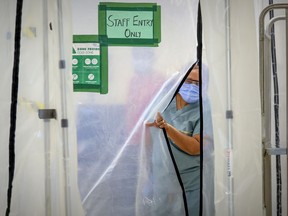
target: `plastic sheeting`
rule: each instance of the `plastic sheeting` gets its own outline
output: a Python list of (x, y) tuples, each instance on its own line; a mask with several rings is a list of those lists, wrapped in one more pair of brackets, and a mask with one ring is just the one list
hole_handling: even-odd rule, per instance
[[(254, 7), (262, 3), (254, 1), (214, 1), (212, 2), (204, 0), (202, 4), (205, 45), (207, 56), (207, 61), (210, 69), (209, 96), (211, 100), (213, 128), (214, 132), (215, 156), (215, 193), (216, 215), (263, 215), (262, 194), (262, 182), (261, 117), (259, 89), (258, 58), (258, 41), (257, 32), (258, 14), (255, 14)], [(233, 115), (228, 115), (231, 110)]]
[[(162, 131), (145, 127), (144, 122), (153, 120), (155, 113), (164, 110), (187, 70), (196, 60), (196, 26), (198, 1), (185, 0), (181, 1), (168, 0), (146, 1), (156, 3), (161, 6), (161, 42), (158, 47), (109, 47), (109, 93), (105, 95), (90, 93), (75, 93), (75, 108), (71, 99), (72, 91), (70, 59), (71, 53), (71, 12), (70, 1), (34, 1), (24, 2), (23, 9), (19, 88), (17, 115), (15, 174), (13, 184), (11, 215), (154, 215), (158, 215), (159, 211), (166, 215), (185, 215), (183, 194)], [(203, 93), (203, 135), (213, 129), (215, 173), (214, 178), (215, 194), (210, 193), (213, 186), (207, 187), (209, 179), (206, 174), (213, 175), (207, 168), (213, 145), (209, 145), (211, 151), (203, 150), (203, 215), (207, 215), (208, 205), (215, 205), (216, 215), (262, 215), (266, 213), (263, 205), (262, 176), (261, 121), (258, 64), (258, 17), (262, 9), (267, 5), (267, 1), (232, 1), (229, 6), (225, 0), (212, 1), (201, 0), (203, 24), (203, 61), (209, 68), (209, 81), (207, 94), (210, 104), (205, 102)], [(0, 54), (1, 78), (0, 111), (1, 137), (0, 154), (0, 215), (4, 215), (7, 203), (10, 110), (13, 61), (16, 1), (0, 1), (0, 15), (1, 31), (0, 40), (1, 50)], [(85, 0), (87, 1), (72, 1), (73, 11), (73, 34), (98, 34), (97, 9), (99, 1)], [(44, 108), (56, 108), (58, 118), (45, 121), (38, 118), (38, 110)], [(61, 121), (64, 117), (70, 121), (67, 130), (61, 127)], [(64, 57), (67, 68), (63, 70), (58, 67), (59, 60)], [(206, 110), (211, 110), (212, 124), (205, 114)], [(233, 118), (226, 118), (226, 111), (233, 110)], [(77, 140), (74, 120), (75, 116), (77, 123)], [(230, 23), (227, 23), (228, 10), (230, 14)], [(280, 66), (286, 61), (279, 58)], [(64, 25), (58, 22), (62, 16)], [(76, 140), (78, 145), (78, 159), (77, 157)], [(64, 6), (59, 10), (59, 2)], [(166, 199), (169, 192), (171, 200)], [(82, 205), (78, 192), (79, 187)], [(207, 197), (208, 193), (215, 198)], [(76, 173), (78, 169), (78, 184)], [(280, 42), (277, 46), (282, 47)]]
[[(114, 138), (109, 134), (107, 136), (109, 141), (107, 146), (95, 146), (96, 150), (90, 145), (82, 141), (86, 138), (79, 138), (80, 143), (87, 146), (81, 148), (81, 154), (88, 147), (89, 153), (84, 154), (83, 158), (79, 157), (80, 177), (80, 182), (86, 182), (80, 188), (84, 189), (88, 188), (88, 191), (83, 200), (84, 205), (89, 210), (88, 215), (99, 214), (112, 215), (116, 214), (125, 215), (185, 215), (183, 193), (167, 144), (167, 141), (162, 130), (156, 129), (149, 129), (144, 123), (154, 121), (155, 112), (159, 111), (162, 112), (170, 102), (185, 73), (176, 75), (170, 80), (166, 82), (159, 92), (148, 105), (134, 125), (133, 129), (126, 139), (121, 142), (118, 138)], [(213, 146), (211, 142), (211, 134), (206, 133), (206, 141), (204, 158), (206, 158), (204, 167), (205, 175), (205, 191), (204, 195), (206, 202), (203, 206), (208, 208), (208, 203), (214, 205), (213, 194), (213, 157), (210, 156), (213, 151)], [(85, 107), (81, 106), (78, 112), (82, 111), (79, 124), (83, 125), (87, 120), (92, 118), (97, 120), (96, 126), (101, 119), (97, 114), (99, 110), (97, 106), (92, 110)], [(101, 143), (105, 143), (104, 131), (96, 132), (84, 126), (82, 133), (93, 140), (101, 139)], [(114, 111), (113, 116), (101, 113), (105, 121), (114, 122), (120, 117)], [(97, 181), (93, 183), (91, 188), (87, 179), (81, 179), (81, 175), (88, 175), (90, 180), (90, 175), (96, 175), (97, 171), (99, 176), (94, 177)], [(116, 122), (114, 127), (121, 129), (127, 127), (122, 122)], [(96, 172), (91, 171), (91, 163), (95, 160), (102, 160), (97, 167), (93, 163), (93, 169)], [(115, 107), (104, 110), (111, 114)], [(128, 122), (130, 119), (131, 114), (128, 110)], [(115, 144), (119, 145), (119, 149), (115, 148)], [(207, 121), (211, 119), (206, 114)], [(208, 210), (213, 213), (213, 207)], [(89, 132), (93, 133), (96, 135), (89, 134)], [(111, 159), (107, 156), (112, 155)], [(210, 139), (208, 144), (208, 135)], [(110, 208), (106, 207), (111, 204)], [(118, 142), (114, 143), (114, 139)]]
[[(150, 151), (147, 145), (150, 136), (158, 140), (162, 137), (161, 132), (148, 136), (144, 124), (146, 120), (152, 120), (157, 110), (162, 112), (187, 69), (196, 59), (196, 21), (197, 1), (160, 1), (145, 1), (154, 2), (161, 6), (161, 43), (156, 48), (118, 47), (109, 47), (109, 94), (100, 95), (77, 93), (76, 97), (79, 158), (79, 185), (84, 207), (88, 215), (100, 214), (107, 215), (152, 215), (160, 209), (167, 215), (184, 215), (182, 193), (176, 178), (174, 169), (165, 143), (153, 144)], [(211, 201), (215, 205), (216, 215), (262, 215), (264, 211), (262, 195), (262, 163), (260, 95), (259, 91), (257, 22), (259, 13), (265, 5), (258, 1), (227, 1), (201, 1), (203, 24), (203, 62), (209, 67), (209, 87), (207, 93), (211, 106), (212, 125), (204, 119), (203, 126), (213, 126), (215, 166), (214, 185), (215, 195), (205, 200), (206, 191), (212, 189), (205, 180), (205, 166), (209, 163), (203, 150), (203, 215), (214, 215), (205, 212)], [(81, 11), (80, 2), (74, 1), (74, 34), (98, 34), (97, 11), (98, 1), (87, 1), (87, 7)], [(169, 193), (173, 194), (174, 201), (172, 206), (167, 202), (160, 203), (164, 198), (153, 195), (157, 182), (152, 181), (150, 167), (157, 162), (149, 159), (156, 145), (162, 164), (156, 166), (166, 178), (158, 189), (163, 188), (161, 195), (165, 197)], [(88, 20), (94, 22), (93, 26), (84, 24)], [(170, 88), (166, 81), (175, 87)], [(207, 106), (203, 105), (203, 111)], [(181, 72), (174, 76), (177, 71)]]
[[(71, 77), (71, 25), (61, 25), (65, 23), (71, 23), (71, 4), (67, 1), (35, 1), (24, 1), (22, 12), (21, 40), (19, 70), (19, 82), (15, 142), (15, 167), (13, 183), (10, 215), (74, 215), (78, 216), (83, 214), (77, 183), (77, 158), (76, 133), (72, 106), (67, 107), (67, 104), (71, 104), (72, 88)], [(9, 137), (12, 75), (14, 60), (14, 45), (16, 10), (16, 1), (0, 1), (0, 20), (1, 26), (0, 45), (1, 49), (0, 56), (1, 77), (0, 82), (1, 89), (0, 102), (0, 120), (1, 130), (0, 161), (1, 167), (0, 172), (0, 215), (5, 215), (7, 204), (8, 172), (9, 162)], [(56, 109), (57, 119), (45, 120), (38, 118), (38, 109)], [(65, 128), (61, 127), (61, 119), (67, 119), (69, 126)], [(66, 68), (59, 69), (60, 59), (66, 62)], [(62, 37), (65, 37), (65, 42)]]
[[(88, 215), (185, 215), (185, 198), (167, 144), (163, 131), (156, 129), (148, 129), (144, 122), (153, 121), (157, 111), (163, 112), (169, 103), (187, 71), (196, 60), (197, 30), (198, 1), (167, 2), (161, 1), (152, 1), (161, 6), (161, 42), (158, 47), (109, 47), (109, 90), (108, 94), (100, 95), (89, 93), (76, 93), (79, 167), (79, 185), (84, 207)], [(213, 138), (210, 130), (209, 138), (212, 142), (206, 143), (204, 156), (212, 160), (204, 160), (204, 168), (203, 183), (205, 184), (203, 209), (209, 211), (204, 215), (213, 215), (214, 197), (213, 170)], [(74, 6), (75, 22), (74, 34), (91, 34), (91, 26), (84, 32), (82, 23), (80, 6), (75, 2)], [(204, 137), (207, 128), (213, 128), (206, 125), (210, 115), (204, 115)], [(97, 8), (99, 2), (95, 1), (89, 8)], [(210, 108), (205, 104), (203, 108), (204, 112)], [(97, 25), (97, 14), (94, 14), (95, 21)], [(205, 95), (205, 101), (209, 99)], [(186, 26), (179, 25), (179, 22)]]

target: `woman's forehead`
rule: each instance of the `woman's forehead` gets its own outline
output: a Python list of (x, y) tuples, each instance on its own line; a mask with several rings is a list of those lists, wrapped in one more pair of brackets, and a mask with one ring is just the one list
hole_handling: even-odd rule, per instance
[(195, 80), (199, 80), (199, 69), (193, 69), (189, 74), (187, 78), (188, 79)]
[(197, 63), (193, 68), (192, 70), (199, 69), (199, 65)]

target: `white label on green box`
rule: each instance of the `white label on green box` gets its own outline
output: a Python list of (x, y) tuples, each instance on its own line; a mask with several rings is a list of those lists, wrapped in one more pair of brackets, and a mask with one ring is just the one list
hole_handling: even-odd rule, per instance
[(100, 44), (98, 43), (74, 43), (73, 46), (72, 64), (73, 74), (73, 83), (76, 84), (94, 84), (92, 85), (99, 84), (100, 86)]

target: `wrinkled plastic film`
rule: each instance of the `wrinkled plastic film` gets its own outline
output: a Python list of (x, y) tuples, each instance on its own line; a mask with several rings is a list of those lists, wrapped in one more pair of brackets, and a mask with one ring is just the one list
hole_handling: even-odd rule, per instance
[[(198, 1), (169, 1), (159, 0), (153, 2), (161, 6), (161, 42), (158, 47), (109, 47), (108, 57), (109, 79), (109, 92), (105, 95), (90, 93), (72, 93), (71, 73), (63, 75), (68, 83), (65, 88), (67, 100), (69, 157), (66, 161), (69, 166), (69, 184), (65, 184), (61, 120), (62, 113), (61, 86), (59, 71), (59, 53), (58, 14), (56, 1), (47, 2), (47, 26), (42, 14), (44, 5), (42, 1), (24, 3), (23, 12), (22, 38), (16, 140), (16, 166), (12, 198), (11, 215), (43, 215), (50, 212), (54, 215), (65, 214), (65, 187), (69, 186), (71, 191), (71, 215), (84, 215), (82, 206), (87, 215), (181, 215), (185, 215), (185, 201), (163, 132), (156, 128), (146, 128), (145, 123), (153, 120), (158, 111), (163, 112), (190, 66), (196, 61), (197, 33), (196, 28)], [(263, 203), (263, 179), (261, 135), (261, 110), (258, 67), (258, 20), (260, 12), (268, 2), (261, 1), (230, 1), (231, 79), (228, 84), (226, 38), (227, 26), (225, 1), (212, 1), (201, 0), (203, 27), (203, 62), (202, 79), (203, 139), (202, 214), (211, 216), (215, 206), (215, 215), (262, 215), (265, 210)], [(8, 161), (9, 117), (11, 98), (11, 73), (13, 66), (15, 15), (16, 1), (2, 1), (0, 5), (0, 21), (2, 29), (0, 37), (1, 50), (0, 55), (1, 74), (0, 115), (1, 159), (0, 203), (2, 214), (6, 206), (8, 177)], [(98, 17), (97, 10), (99, 1), (72, 1), (73, 11), (73, 34), (98, 34)], [(285, 119), (285, 90), (283, 82), (286, 78), (280, 71), (286, 71), (283, 38), (282, 23), (276, 26), (278, 71), (279, 73), (280, 119)], [(67, 44), (71, 34), (70, 1), (63, 1), (64, 37)], [(43, 119), (38, 118), (38, 110), (46, 107), (56, 109), (58, 117), (44, 122), (51, 129), (47, 140)], [(280, 121), (280, 147), (285, 147), (286, 125)], [(71, 47), (64, 46), (67, 70), (71, 70), (70, 63)], [(232, 127), (233, 151), (228, 151), (229, 140), (228, 135)], [(231, 108), (227, 109), (228, 96), (227, 85), (231, 85)], [(287, 162), (281, 155), (282, 176)], [(272, 187), (272, 200), (276, 201), (275, 186)], [(229, 188), (229, 176), (233, 177), (233, 185)], [(50, 148), (45, 148), (44, 141), (50, 143)], [(75, 116), (77, 123), (77, 132), (73, 121)], [(71, 102), (75, 95), (75, 108)], [(271, 138), (276, 138), (271, 128)], [(48, 89), (44, 83), (48, 77)], [(208, 77), (204, 74), (207, 65)], [(49, 71), (44, 78), (45, 68)], [(45, 55), (44, 46), (49, 49)], [(271, 179), (275, 179), (273, 169)], [(287, 202), (283, 193), (283, 203)], [(284, 206), (283, 215), (288, 210)], [(231, 125), (226, 124), (228, 117)], [(273, 204), (273, 212), (277, 207)], [(79, 188), (81, 201), (78, 192)]]
[(9, 172), (7, 167), (9, 167), (9, 157), (8, 153), (9, 149), (9, 135), (10, 115), (7, 115), (10, 111), (11, 83), (12, 83), (11, 75), (13, 70), (13, 59), (14, 51), (13, 53), (14, 43), (13, 36), (15, 31), (13, 21), (15, 24), (16, 5), (15, 3), (3, 2), (0, 8), (1, 13), (1, 18), (0, 22), (3, 29), (5, 29), (5, 33), (1, 34), (0, 38), (2, 50), (0, 54), (1, 59), (0, 62), (1, 68), (5, 71), (10, 71), (10, 73), (3, 73), (2, 76), (0, 88), (2, 93), (0, 96), (0, 121), (1, 125), (7, 125), (3, 129), (1, 126), (0, 134), (1, 138), (6, 141), (6, 145), (0, 145), (1, 152), (5, 153), (0, 157), (1, 163), (7, 169), (0, 169), (1, 175), (7, 177), (0, 181), (1, 187), (0, 185), (1, 194), (0, 199), (1, 205), (1, 209), (5, 215), (6, 205), (2, 209), (2, 204), (7, 202), (8, 174)]
[[(109, 92), (105, 95), (100, 95), (89, 93), (76, 93), (79, 163), (79, 185), (84, 207), (89, 215), (101, 214), (106, 215), (165, 215), (170, 214), (185, 215), (185, 209), (182, 190), (168, 150), (166, 141), (162, 131), (158, 129), (145, 127), (145, 122), (154, 120), (157, 110), (161, 112), (165, 109), (184, 75), (196, 60), (196, 29), (198, 2), (185, 1), (176, 5), (171, 2), (155, 1), (161, 8), (161, 17), (162, 35), (159, 47), (109, 47)], [(178, 24), (186, 19), (190, 21), (186, 28), (181, 28)], [(81, 29), (76, 28), (75, 33), (82, 34)], [(173, 16), (181, 12), (183, 16), (175, 16)]]
[[(262, 2), (257, 1), (251, 2), (238, 2), (230, 1), (228, 5), (226, 1), (217, 1), (211, 2), (205, 1), (201, 1), (202, 5), (204, 40), (206, 57), (209, 68), (209, 89), (208, 93), (211, 103), (215, 153), (215, 199), (216, 215), (262, 215), (263, 211), (262, 170), (261, 122), (260, 99), (258, 69), (258, 55), (257, 26), (259, 14), (255, 14), (254, 8), (258, 7), (262, 7)], [(227, 46), (227, 40), (230, 40), (230, 46)], [(231, 72), (229, 72), (229, 63)]]
[[(47, 214), (56, 215), (66, 214), (64, 187), (66, 186), (63, 174), (65, 169), (63, 163), (61, 124), (61, 106), (60, 91), (61, 87), (59, 71), (58, 38), (56, 1), (52, 1), (46, 4), (41, 1), (32, 1), (23, 3), (21, 37), (18, 103), (17, 108), (17, 121), (15, 139), (15, 164), (10, 215), (43, 215)], [(0, 42), (4, 52), (1, 51), (1, 66), (2, 70), (1, 87), (2, 91), (1, 97), (1, 158), (3, 167), (1, 177), (1, 215), (3, 215), (6, 208), (8, 180), (8, 139), (9, 133), (5, 128), (9, 129), (10, 122), (11, 80), (13, 60), (15, 19), (16, 1), (1, 1), (1, 22), (3, 27)], [(69, 109), (68, 115), (69, 121), (69, 149), (71, 157), (67, 160), (69, 165), (70, 191), (72, 195), (70, 198), (72, 215), (83, 215), (77, 184), (77, 168), (76, 135), (73, 119), (73, 109)], [(63, 6), (62, 14), (65, 18), (66, 26), (62, 29), (66, 38), (70, 38), (71, 30), (70, 3), (62, 0)], [(56, 109), (56, 118), (45, 120), (39, 118), (38, 110), (46, 108)], [(67, 94), (67, 100), (71, 103), (72, 90), (71, 73), (65, 73), (65, 81), (67, 85), (64, 90)], [(63, 47), (68, 71), (70, 67), (71, 45)], [(67, 40), (68, 44), (72, 44), (72, 38)]]
[[(123, 215), (127, 214), (146, 215), (159, 215), (171, 213), (185, 215), (183, 194), (167, 145), (167, 141), (162, 130), (155, 128), (148, 128), (144, 123), (153, 121), (157, 111), (163, 112), (171, 100), (183, 77), (186, 71), (182, 74), (174, 75), (171, 79), (164, 83), (163, 87), (159, 89), (159, 92), (137, 120), (133, 129), (117, 152), (118, 154), (114, 155), (107, 167), (101, 174), (83, 201), (85, 207), (94, 212), (104, 212), (109, 215), (118, 212)], [(113, 203), (113, 208), (108, 209), (104, 207), (111, 202)], [(103, 193), (106, 194), (105, 199), (100, 199)], [(98, 155), (102, 155), (104, 151), (102, 150)], [(99, 200), (95, 206), (94, 200)], [(107, 159), (107, 153), (104, 157)], [(96, 192), (101, 191), (101, 193)]]

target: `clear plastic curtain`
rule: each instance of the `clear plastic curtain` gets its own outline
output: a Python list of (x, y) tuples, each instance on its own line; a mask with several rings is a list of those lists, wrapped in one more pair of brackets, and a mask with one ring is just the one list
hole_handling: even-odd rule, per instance
[(213, 1), (202, 0), (202, 12), (205, 50), (207, 61), (209, 68), (209, 89), (208, 94), (211, 101), (215, 154), (215, 199), (216, 215), (265, 215), (265, 208), (263, 204), (263, 184), (261, 124), (260, 88), (259, 84), (258, 25), (260, 11), (268, 4), (263, 1)]
[[(75, 215), (83, 214), (77, 183), (77, 168), (76, 135), (74, 113), (71, 105), (65, 116), (69, 123), (69, 127), (64, 129), (61, 125), (61, 120), (65, 111), (63, 100), (71, 104), (72, 88), (70, 62), (72, 40), (71, 35), (71, 6), (69, 1), (24, 1), (22, 11), (22, 19), (21, 32), (20, 63), (14, 60), (14, 46), (16, 11), (16, 1), (4, 1), (0, 2), (1, 29), (0, 44), (1, 48), (0, 57), (1, 76), (0, 113), (1, 160), (0, 191), (0, 215), (5, 215), (7, 204), (7, 195), (9, 171), (9, 155), (11, 150), (9, 146), (10, 110), (12, 100), (18, 99), (15, 138), (15, 167), (12, 188), (10, 215), (62, 215), (66, 214)], [(11, 98), (13, 64), (19, 64), (18, 98)], [(56, 109), (56, 118), (44, 120), (39, 118), (38, 113), (39, 109)], [(66, 62), (66, 69), (60, 69), (59, 65), (60, 58)], [(63, 155), (65, 142), (67, 143), (69, 155)], [(68, 139), (64, 141), (65, 134), (68, 135)], [(61, 34), (65, 39), (65, 43), (61, 38)]]
[[(167, 85), (166, 81), (176, 88), (188, 67), (196, 58), (196, 2), (188, 1), (153, 1), (161, 6), (162, 41), (157, 48), (109, 47), (109, 95), (77, 94), (77, 121), (79, 156), (79, 173), (80, 189), (84, 207), (89, 215), (99, 210), (109, 214), (137, 214), (151, 212), (160, 201), (151, 195), (155, 188), (151, 179), (149, 166), (155, 162), (152, 151), (166, 155), (158, 167), (168, 166), (171, 175), (165, 173), (168, 178), (163, 187), (168, 191), (165, 185), (178, 184), (176, 179), (170, 176), (176, 176), (166, 149), (154, 149), (144, 144), (149, 138), (143, 124), (147, 120), (152, 120), (157, 109), (162, 111), (167, 104), (163, 98), (173, 91), (169, 86), (166, 95), (158, 92)], [(201, 0), (203, 24), (203, 61), (209, 70), (208, 74), (207, 101), (203, 100), (203, 187), (203, 215), (209, 207), (209, 200), (214, 199), (216, 215), (265, 215), (265, 207), (263, 202), (262, 131), (260, 98), (258, 45), (259, 13), (269, 4), (266, 0), (240, 1), (219, 0), (215, 1)], [(86, 1), (85, 15), (81, 15), (80, 2), (74, 1), (74, 34), (98, 34), (97, 11), (98, 1)], [(276, 26), (277, 48), (277, 66), (279, 70), (285, 70), (285, 54), (281, 51), (285, 46), (283, 39), (282, 24)], [(180, 198), (179, 186), (175, 186), (173, 192), (178, 201), (180, 214), (183, 213), (183, 204)], [(282, 83), (286, 76), (279, 74), (279, 93), (284, 97), (285, 88)], [(285, 119), (284, 98), (280, 102), (280, 117)], [(281, 123), (281, 140), (285, 140), (286, 126)], [(131, 142), (142, 143), (131, 148), (126, 147)], [(209, 186), (214, 181), (214, 194), (209, 192)], [(176, 71), (181, 71), (178, 79), (171, 78)], [(211, 148), (205, 150), (205, 142), (212, 142)], [(215, 166), (214, 173), (209, 170), (214, 160)], [(213, 181), (208, 181), (206, 173), (214, 177)], [(275, 171), (272, 167), (272, 179), (276, 180)], [(87, 20), (95, 22), (93, 26), (87, 24)], [(153, 134), (153, 138), (159, 138), (160, 134)], [(151, 183), (148, 191), (145, 182)], [(288, 3), (280, 0), (273, 3)], [(117, 194), (117, 189), (125, 192)], [(274, 192), (272, 200), (277, 200)], [(272, 138), (276, 135), (271, 130)], [(273, 210), (277, 209), (274, 201)], [(287, 195), (283, 194), (284, 202)], [(109, 203), (110, 207), (105, 206)]]
[[(153, 121), (157, 111), (163, 112), (168, 105), (187, 71), (196, 61), (198, 1), (152, 1), (161, 7), (161, 41), (158, 47), (130, 47), (112, 46), (108, 47), (109, 93), (101, 95), (93, 93), (75, 93), (76, 99), (79, 169), (79, 184), (83, 205), (88, 215), (185, 215), (185, 198), (168, 148), (167, 141), (162, 130), (147, 127), (144, 123)], [(77, 16), (81, 11), (79, 3), (74, 1), (74, 34), (97, 34), (97, 14), (89, 14), (89, 10), (97, 11), (99, 1), (91, 2), (88, 8), (83, 9), (90, 15), (84, 16)], [(213, 199), (213, 178), (210, 189), (206, 188), (205, 195), (206, 200)], [(86, 20), (92, 20), (96, 23), (94, 27), (83, 25)], [(206, 173), (213, 175), (213, 170), (209, 172), (205, 167)], [(208, 105), (202, 109), (209, 110)]]
[[(153, 120), (157, 111), (163, 112), (180, 84), (187, 70), (196, 60), (197, 33), (196, 29), (198, 1), (170, 1), (158, 0), (153, 2), (161, 6), (161, 42), (158, 47), (108, 47), (109, 93), (103, 95), (92, 93), (75, 93), (75, 108), (72, 103), (71, 54), (70, 1), (34, 1), (24, 2), (23, 9), (17, 116), (15, 171), (11, 204), (11, 215), (60, 215), (68, 212), (73, 215), (83, 215), (78, 189), (86, 215), (185, 215), (185, 199), (163, 132), (155, 128), (147, 128), (144, 123)], [(211, 215), (215, 204), (216, 215), (263, 215), (261, 125), (261, 119), (258, 65), (258, 19), (260, 12), (268, 3), (263, 1), (212, 1), (202, 0), (203, 39), (202, 98), (203, 137), (202, 142), (202, 189), (203, 215)], [(7, 197), (9, 154), (8, 142), (9, 138), (11, 91), (13, 63), (16, 1), (0, 1), (1, 44), (0, 61), (2, 71), (0, 102), (1, 143), (0, 196), (1, 215), (6, 213)], [(73, 1), (73, 34), (98, 34), (98, 1), (86, 1)], [(57, 113), (56, 119), (47, 120), (39, 119), (38, 109), (55, 108)], [(69, 126), (67, 130), (60, 125), (63, 117), (68, 118)], [(64, 55), (67, 69), (59, 68), (59, 61)], [(61, 16), (63, 20), (63, 41), (59, 33)], [(279, 70), (284, 67), (282, 56), (279, 51)], [(68, 140), (69, 154), (62, 146)], [(276, 44), (278, 52), (282, 47), (281, 42)], [(73, 117), (77, 122), (77, 139)], [(285, 136), (284, 126), (280, 136)], [(59, 14), (59, 2), (63, 4)], [(280, 94), (284, 90), (280, 85)], [(78, 185), (76, 173), (78, 169)]]
[[(146, 122), (153, 122), (157, 112), (163, 113), (171, 101), (184, 76), (191, 65), (182, 69), (182, 71), (175, 74), (162, 85), (143, 111), (136, 119), (131, 118), (132, 114), (129, 107), (124, 116), (128, 115), (128, 122), (133, 121), (133, 126), (123, 141), (119, 139), (120, 131), (117, 138), (112, 135), (119, 130), (124, 130), (126, 126), (120, 126), (125, 123), (123, 120), (119, 121), (118, 111), (123, 112), (119, 107), (99, 107), (95, 105), (91, 107), (91, 104), (82, 104), (78, 107), (79, 111), (79, 129), (83, 130), (78, 141), (80, 145), (79, 172), (80, 189), (88, 191), (83, 198), (83, 203), (88, 215), (99, 214), (112, 215), (116, 214), (123, 215), (185, 215), (185, 207), (183, 193), (172, 157), (167, 142), (167, 138), (162, 130), (155, 128), (150, 128), (146, 126)], [(209, 215), (214, 214), (214, 155), (212, 123), (210, 105), (207, 95), (203, 100), (203, 179), (203, 215)], [(107, 124), (114, 123), (108, 128), (106, 125), (105, 130), (99, 126), (101, 119)], [(94, 144), (95, 146), (89, 144), (88, 142), (94, 142), (101, 139), (101, 145)], [(93, 129), (89, 123), (91, 120), (97, 129), (101, 128), (99, 132)], [(85, 175), (89, 176), (89, 179), (82, 179)], [(95, 160), (102, 162), (92, 163)], [(110, 208), (106, 207), (111, 204)], [(106, 132), (108, 137), (105, 137)], [(93, 174), (94, 178), (90, 177)]]
[[(14, 32), (14, 26), (16, 11), (16, 3), (14, 0), (13, 4), (8, 4), (8, 2), (1, 2), (1, 8), (0, 6), (1, 13), (1, 17), (0, 22), (3, 29), (5, 29), (5, 33), (1, 34), (0, 39), (2, 50), (0, 53), (0, 63), (2, 70), (6, 72), (2, 74), (1, 85), (0, 107), (1, 111), (0, 116), (1, 126), (0, 135), (2, 140), (0, 145), (1, 151), (1, 155), (0, 159), (3, 166), (4, 167), (0, 169), (1, 175), (0, 187), (1, 193), (0, 199), (1, 203), (1, 214), (5, 214), (7, 195), (8, 179), (8, 175), (9, 157), (8, 152), (9, 146), (8, 142), (9, 138), (9, 129), (10, 121), (9, 117), (10, 107), (11, 85), (11, 77), (13, 65), (13, 51), (14, 45), (13, 36), (12, 32)], [(4, 145), (4, 140), (6, 141)]]

